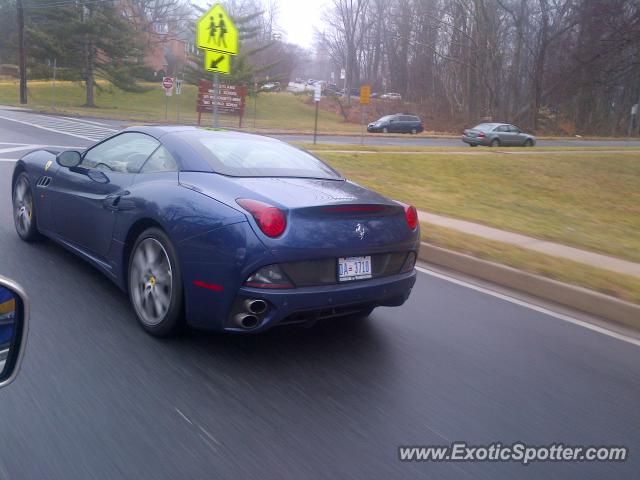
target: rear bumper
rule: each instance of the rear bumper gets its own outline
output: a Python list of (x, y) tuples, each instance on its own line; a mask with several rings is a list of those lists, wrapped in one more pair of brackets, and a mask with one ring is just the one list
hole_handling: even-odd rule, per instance
[(487, 146), (488, 144), (486, 137), (482, 139), (475, 137), (462, 136), (462, 141), (465, 143), (472, 145), (478, 145)]
[(380, 306), (400, 306), (406, 301), (416, 280), (416, 270), (406, 273), (375, 279), (322, 286), (280, 290), (272, 290), (241, 287), (238, 292), (235, 305), (240, 305), (245, 299), (260, 299), (266, 301), (268, 305), (266, 312), (260, 316), (258, 327), (249, 330), (236, 326), (232, 320), (234, 313), (230, 314), (223, 330), (231, 332), (256, 333), (280, 324), (296, 323), (345, 314), (351, 311), (361, 311)]

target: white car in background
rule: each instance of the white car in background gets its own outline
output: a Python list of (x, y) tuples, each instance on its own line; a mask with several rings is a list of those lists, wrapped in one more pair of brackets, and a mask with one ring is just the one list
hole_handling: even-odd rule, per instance
[(380, 98), (383, 100), (387, 100), (399, 101), (403, 100), (401, 94), (397, 93), (393, 93), (389, 92), (391, 93), (386, 93), (381, 95)]

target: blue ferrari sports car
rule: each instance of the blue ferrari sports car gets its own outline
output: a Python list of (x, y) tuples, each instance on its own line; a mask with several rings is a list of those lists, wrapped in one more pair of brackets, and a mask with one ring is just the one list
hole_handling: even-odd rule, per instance
[(349, 181), (313, 155), (275, 139), (255, 135), (175, 126), (130, 127), (83, 151), (36, 150), (17, 161), (12, 180), (13, 214), (19, 237), (30, 242), (43, 234), (91, 263), (127, 292), (142, 327), (154, 336), (170, 335), (186, 324), (196, 328), (237, 332), (259, 332), (276, 325), (309, 322), (332, 317), (367, 316), (376, 306), (399, 306), (406, 301), (414, 284), (420, 235), (416, 208), (389, 199)]

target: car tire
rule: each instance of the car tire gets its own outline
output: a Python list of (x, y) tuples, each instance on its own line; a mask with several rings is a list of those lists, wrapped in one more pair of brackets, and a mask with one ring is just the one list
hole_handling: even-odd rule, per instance
[(413, 135), (417, 134), (417, 129), (413, 128), (412, 130), (411, 128), (411, 134)]
[(183, 287), (181, 271), (176, 252), (169, 237), (159, 228), (149, 228), (139, 235), (134, 244), (129, 258), (128, 275), (128, 284), (129, 297), (137, 317), (143, 329), (152, 335), (159, 337), (171, 336), (179, 332), (184, 325), (183, 308)]
[(385, 126), (382, 130), (382, 133), (386, 133), (384, 134), (388, 133), (388, 130)]
[(477, 144), (470, 143), (469, 146), (472, 147), (477, 147)]
[(501, 144), (499, 139), (495, 138), (493, 139), (492, 139), (490, 143), (490, 147), (499, 147)]
[(22, 172), (17, 177), (12, 190), (12, 200), (14, 224), (16, 231), (22, 240), (28, 242), (32, 242), (40, 238), (40, 235), (37, 228), (37, 218), (35, 208), (34, 198), (28, 176), (26, 172)]
[(529, 139), (526, 139), (524, 143), (524, 147), (533, 147), (534, 145), (534, 144), (533, 140)]

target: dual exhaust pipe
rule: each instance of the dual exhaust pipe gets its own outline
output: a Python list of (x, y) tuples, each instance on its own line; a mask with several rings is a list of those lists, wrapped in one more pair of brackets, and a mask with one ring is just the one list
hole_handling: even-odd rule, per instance
[(245, 329), (252, 329), (258, 326), (260, 322), (259, 316), (263, 314), (267, 311), (268, 306), (266, 301), (259, 299), (246, 299), (242, 304), (245, 311), (236, 314), (233, 318), (234, 323), (238, 326)]

